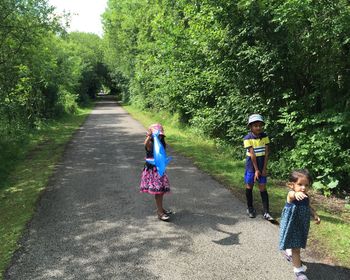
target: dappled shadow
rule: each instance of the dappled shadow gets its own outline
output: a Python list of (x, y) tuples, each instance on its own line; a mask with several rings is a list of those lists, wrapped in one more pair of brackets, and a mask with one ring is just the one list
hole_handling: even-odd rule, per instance
[[(145, 131), (141, 126), (139, 132), (131, 132), (127, 124), (122, 120), (129, 115), (120, 112), (116, 115), (113, 110), (109, 111), (109, 107), (115, 109), (115, 102), (100, 102), (94, 111), (100, 113), (99, 108), (104, 108), (100, 114), (91, 114), (65, 150), (64, 159), (57, 167), (57, 171), (50, 183), (38, 206), (37, 213), (21, 243), (25, 246), (17, 252), (13, 261), (14, 265), (6, 272), (6, 279), (130, 279), (131, 275), (135, 279), (159, 279), (144, 265), (148, 262), (147, 255), (155, 248), (167, 248), (172, 243), (179, 243), (178, 247), (187, 246), (177, 241), (181, 237), (177, 235), (156, 238), (152, 234), (147, 238), (147, 232), (153, 233), (148, 217), (156, 222), (153, 211), (146, 209), (146, 203), (136, 199), (138, 182), (143, 164), (143, 139)], [(124, 174), (126, 181), (117, 181)], [(144, 236), (141, 240), (138, 235)]]
[(327, 280), (331, 279), (338, 280), (349, 280), (350, 278), (350, 269), (338, 266), (336, 266), (320, 263), (304, 262), (307, 267), (307, 275), (310, 280)]
[(225, 216), (215, 215), (208, 214), (204, 212), (192, 212), (188, 210), (182, 210), (175, 213), (171, 220), (171, 223), (189, 232), (197, 233), (202, 233), (210, 229), (222, 233), (222, 238), (218, 240), (213, 240), (214, 243), (221, 245), (239, 245), (239, 233), (233, 233), (219, 229), (221, 225), (231, 226), (237, 222), (237, 219), (230, 217)]
[(225, 231), (219, 230), (217, 231), (219, 231), (228, 235), (228, 236), (219, 240), (213, 240), (214, 243), (221, 245), (226, 245), (224, 246), (231, 245), (235, 245), (239, 244), (239, 236), (241, 233), (242, 232), (237, 233), (233, 233)]
[[(212, 246), (239, 245), (239, 233), (229, 232), (226, 227), (236, 223), (237, 219), (231, 217), (230, 209), (217, 209), (217, 201), (225, 198), (225, 194), (214, 189), (209, 193), (204, 193), (197, 198), (188, 197), (184, 206), (187, 210), (180, 210), (172, 216), (171, 223), (161, 223), (155, 215), (155, 206), (153, 196), (138, 193), (138, 188), (141, 172), (144, 162), (144, 142), (145, 130), (140, 124), (139, 129), (130, 129), (126, 113), (98, 109), (116, 105), (102, 102), (97, 107), (67, 146), (64, 155), (64, 159), (58, 166), (56, 172), (38, 205), (37, 212), (21, 242), (23, 246), (16, 254), (12, 265), (5, 274), (5, 279), (117, 279), (161, 279), (152, 271), (158, 266), (160, 271), (164, 263), (155, 256), (177, 259), (194, 253), (192, 236), (196, 234), (213, 235)], [(180, 167), (175, 164), (168, 169), (170, 180), (174, 174), (186, 174), (188, 182), (197, 181), (186, 188), (177, 188), (175, 183), (173, 189), (179, 191), (177, 195), (181, 200), (191, 192), (191, 188), (200, 187), (201, 181), (196, 179), (197, 168)], [(207, 196), (216, 197), (217, 200), (208, 200)]]
[[(146, 129), (132, 119), (112, 102), (102, 101), (97, 106), (86, 122), (67, 146), (62, 162), (58, 165), (56, 174), (51, 180), (48, 188), (38, 204), (37, 213), (22, 241), (23, 247), (17, 253), (12, 265), (6, 274), (5, 279), (27, 280), (66, 279), (175, 279), (174, 274), (182, 279), (190, 279), (184, 272), (196, 271), (197, 275), (191, 279), (222, 279), (233, 273), (240, 275), (257, 275), (247, 266), (248, 273), (244, 267), (246, 263), (254, 262), (255, 269), (264, 280), (270, 275), (280, 280), (289, 278), (277, 278), (284, 263), (271, 247), (273, 227), (261, 220), (249, 220), (241, 203), (234, 200), (227, 190), (195, 167), (189, 160), (173, 154), (170, 146), (168, 150), (173, 159), (167, 170), (170, 180), (173, 193), (165, 197), (165, 205), (176, 212), (168, 223), (159, 221), (156, 215), (153, 195), (139, 194), (139, 183), (145, 155), (143, 143)], [(225, 262), (217, 262), (218, 258), (227, 258)], [(266, 260), (274, 265), (266, 266)], [(201, 274), (204, 269), (208, 274)]]

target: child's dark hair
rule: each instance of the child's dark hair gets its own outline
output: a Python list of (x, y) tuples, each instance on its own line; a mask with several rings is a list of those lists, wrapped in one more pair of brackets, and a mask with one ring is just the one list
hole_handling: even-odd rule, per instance
[[(166, 148), (166, 144), (165, 140), (164, 135), (159, 135), (158, 137), (164, 148)], [(153, 135), (151, 138), (151, 142), (153, 143), (154, 139), (153, 140)]]
[(309, 181), (310, 185), (312, 185), (313, 181), (313, 180), (310, 173), (307, 169), (296, 169), (291, 172), (289, 176), (289, 182), (293, 183), (297, 182), (297, 180), (301, 177), (306, 177)]

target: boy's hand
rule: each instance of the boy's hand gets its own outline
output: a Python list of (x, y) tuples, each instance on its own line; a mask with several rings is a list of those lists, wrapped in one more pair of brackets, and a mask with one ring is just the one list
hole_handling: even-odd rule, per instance
[(267, 175), (267, 171), (264, 169), (261, 174), (262, 176), (266, 177)]
[(254, 178), (254, 182), (260, 178), (261, 174), (262, 173), (258, 170), (256, 170), (255, 173)]
[(319, 216), (316, 215), (314, 218), (316, 224), (320, 224), (321, 221)]
[(295, 194), (294, 195), (296, 200), (300, 201), (307, 197), (307, 195), (302, 192), (295, 192)]

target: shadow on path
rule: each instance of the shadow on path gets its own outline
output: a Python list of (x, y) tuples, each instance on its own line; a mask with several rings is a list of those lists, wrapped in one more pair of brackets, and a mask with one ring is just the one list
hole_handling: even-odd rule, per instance
[[(261, 220), (250, 221), (246, 216), (242, 203), (233, 198), (225, 188), (192, 165), (190, 160), (174, 154), (174, 161), (167, 171), (170, 177), (173, 194), (164, 201), (176, 212), (169, 223), (160, 222), (157, 218), (153, 196), (139, 193), (139, 182), (144, 160), (144, 150), (143, 141), (146, 130), (113, 102), (100, 101), (84, 125), (78, 132), (67, 147), (64, 156), (39, 203), (35, 215), (22, 241), (22, 248), (17, 252), (12, 265), (7, 272), (4, 279), (29, 280), (64, 279), (84, 280), (91, 279), (248, 279), (256, 280), (269, 279), (286, 280), (293, 276), (291, 267), (280, 258), (275, 249), (277, 229)], [(310, 279), (330, 279), (349, 280), (349, 270), (318, 263), (307, 263)]]
[(307, 275), (309, 279), (310, 280), (349, 280), (350, 278), (350, 269), (338, 266), (329, 265), (321, 263), (304, 262), (307, 267)]

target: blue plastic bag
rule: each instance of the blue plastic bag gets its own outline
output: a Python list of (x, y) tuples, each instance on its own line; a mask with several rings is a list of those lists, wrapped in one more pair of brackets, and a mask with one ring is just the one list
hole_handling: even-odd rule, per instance
[(147, 162), (156, 166), (158, 174), (161, 176), (163, 176), (167, 166), (171, 160), (172, 159), (171, 157), (167, 157), (165, 149), (158, 137), (160, 131), (156, 131), (153, 135), (153, 140), (154, 138), (153, 145), (153, 154), (154, 158), (152, 159), (146, 159)]

